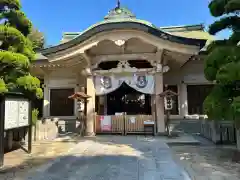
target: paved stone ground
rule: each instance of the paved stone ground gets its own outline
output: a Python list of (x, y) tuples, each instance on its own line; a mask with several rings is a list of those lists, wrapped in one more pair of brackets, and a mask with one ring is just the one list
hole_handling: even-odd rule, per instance
[(32, 154), (28, 154), (21, 149), (16, 150), (5, 154), (4, 161), (4, 167), (0, 169), (0, 180), (12, 180), (16, 178), (17, 177), (19, 178), (23, 176), (24, 177), (26, 173), (30, 170), (34, 169), (55, 159), (58, 157), (64, 156), (70, 148), (74, 146), (77, 142), (76, 140), (72, 140), (74, 141), (70, 141), (66, 142), (67, 141), (59, 142), (47, 141), (34, 143), (33, 146), (32, 150)]
[(179, 166), (173, 161), (170, 148), (162, 141), (158, 138), (146, 138), (138, 136), (129, 136), (125, 137), (119, 136), (101, 136), (99, 137), (89, 138), (79, 143), (71, 153), (64, 157), (56, 160), (54, 163), (43, 166), (36, 171), (31, 172), (25, 179), (32, 180), (99, 180), (166, 180), (190, 180), (188, 174)]
[(188, 172), (193, 180), (240, 180), (240, 164), (232, 161), (232, 159), (235, 148), (230, 146), (216, 146), (209, 142), (203, 140), (203, 144), (199, 146), (171, 146), (172, 150), (177, 154), (178, 159)]

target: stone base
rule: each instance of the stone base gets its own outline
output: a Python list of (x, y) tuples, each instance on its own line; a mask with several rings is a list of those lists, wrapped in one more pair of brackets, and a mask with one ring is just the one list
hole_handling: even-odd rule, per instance
[(168, 133), (166, 132), (159, 132), (155, 135), (160, 136), (175, 137), (179, 137), (180, 135), (179, 134), (181, 133), (177, 132), (171, 132), (171, 134), (172, 135), (168, 136)]
[(167, 136), (167, 133), (158, 133), (158, 139), (162, 141), (167, 143), (169, 145), (179, 145), (177, 146), (182, 145), (200, 145), (201, 143), (191, 135), (179, 133), (177, 132), (172, 132), (172, 136)]
[(85, 137), (93, 137), (97, 135), (93, 132), (86, 132), (85, 135)]
[(235, 151), (237, 152), (234, 152), (233, 156), (232, 161), (238, 163), (240, 162), (240, 151)]

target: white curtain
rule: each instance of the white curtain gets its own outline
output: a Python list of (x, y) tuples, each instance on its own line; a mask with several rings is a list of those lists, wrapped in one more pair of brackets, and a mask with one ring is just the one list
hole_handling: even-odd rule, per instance
[(124, 82), (132, 88), (140, 92), (147, 94), (154, 94), (155, 80), (153, 76), (151, 75), (139, 75), (135, 74), (134, 76), (121, 76), (117, 77), (113, 76), (95, 76), (95, 83), (96, 95), (102, 95), (110, 93), (114, 91), (119, 88), (122, 84)]
[(95, 85), (96, 95), (102, 95), (110, 93), (116, 90), (117, 89), (122, 85), (123, 81), (121, 81), (117, 78), (116, 78), (113, 76), (95, 76), (94, 85)]
[(155, 83), (154, 78), (152, 75), (136, 75), (129, 77), (125, 77), (125, 83), (129, 85), (132, 88), (140, 92), (147, 94), (153, 94), (154, 92)]

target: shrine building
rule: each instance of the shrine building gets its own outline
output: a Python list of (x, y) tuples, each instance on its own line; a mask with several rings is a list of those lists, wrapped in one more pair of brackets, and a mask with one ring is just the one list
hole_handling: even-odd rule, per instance
[(143, 131), (143, 123), (146, 121), (154, 122), (156, 126), (156, 133), (161, 133), (165, 132), (165, 123), (164, 118), (165, 114), (163, 98), (159, 95), (165, 90), (170, 90), (179, 95), (173, 97), (173, 106), (170, 117), (172, 119), (189, 119), (198, 118), (204, 116), (203, 107), (203, 101), (208, 94), (212, 87), (212, 83), (207, 81), (204, 76), (204, 50), (213, 37), (204, 31), (203, 24), (179, 26), (163, 27), (158, 27), (147, 21), (138, 19), (129, 9), (117, 6), (106, 15), (101, 22), (94, 24), (82, 32), (68, 32), (64, 33), (61, 41), (58, 45), (44, 49), (37, 54), (37, 59), (31, 68), (32, 74), (38, 77), (42, 80), (44, 94), (43, 107), (41, 110), (43, 118), (58, 118), (68, 122), (79, 118), (79, 106), (77, 100), (67, 98), (77, 92), (83, 92), (89, 96), (84, 106), (86, 118), (86, 131), (88, 135), (106, 131), (115, 132), (121, 132), (123, 129), (128, 132), (134, 132), (139, 133)]

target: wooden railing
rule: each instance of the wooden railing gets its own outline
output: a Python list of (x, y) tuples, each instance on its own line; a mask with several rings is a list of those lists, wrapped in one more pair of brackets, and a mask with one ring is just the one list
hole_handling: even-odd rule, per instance
[(134, 133), (143, 132), (144, 130), (144, 121), (152, 120), (152, 116), (150, 115), (127, 115), (125, 116), (126, 132), (129, 133)]
[(110, 126), (111, 128), (107, 130), (103, 130), (102, 128), (101, 121), (101, 116), (97, 115), (96, 118), (96, 133), (117, 133), (124, 134), (133, 133), (143, 133), (144, 131), (144, 121), (151, 121), (153, 120), (152, 115), (112, 115), (111, 118)]
[(111, 124), (112, 122), (111, 126), (112, 132), (117, 133), (122, 133), (123, 135), (124, 131), (124, 115), (117, 115), (115, 116), (111, 116)]

